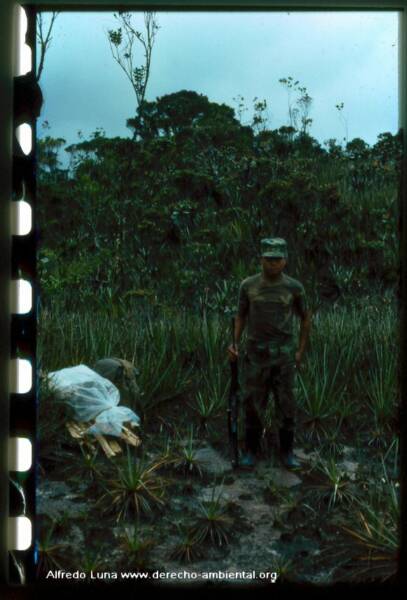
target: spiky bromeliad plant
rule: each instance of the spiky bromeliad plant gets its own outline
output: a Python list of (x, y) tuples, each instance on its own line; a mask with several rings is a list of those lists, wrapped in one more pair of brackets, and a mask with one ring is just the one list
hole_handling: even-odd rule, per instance
[(159, 404), (168, 400), (178, 397), (192, 386), (192, 365), (183, 365), (179, 359), (181, 342), (184, 330), (178, 320), (170, 326), (168, 320), (153, 320), (149, 318), (143, 324), (143, 336), (139, 337), (135, 351), (135, 360), (140, 370), (139, 384), (143, 392), (139, 407), (145, 418), (152, 414)]
[(356, 492), (346, 472), (339, 467), (332, 455), (327, 462), (321, 460), (316, 465), (315, 474), (317, 478), (317, 482), (310, 487), (310, 495), (319, 505), (322, 501), (327, 504), (329, 510), (339, 504), (351, 504), (356, 498)]
[(81, 479), (86, 480), (94, 484), (100, 483), (103, 478), (103, 469), (102, 462), (98, 460), (98, 448), (92, 448), (92, 446), (81, 443), (79, 445), (81, 455), (67, 465), (65, 471), (68, 476), (73, 475), (80, 476)]
[(200, 542), (208, 542), (218, 546), (228, 545), (230, 533), (233, 525), (233, 519), (227, 513), (227, 508), (222, 502), (222, 491), (216, 492), (216, 488), (213, 488), (211, 498), (209, 501), (200, 502), (199, 507), (199, 513), (197, 519), (197, 523), (194, 529), (194, 533)]
[(133, 569), (142, 570), (146, 570), (150, 557), (151, 550), (156, 544), (155, 540), (147, 536), (143, 533), (138, 525), (134, 526), (135, 527), (126, 528), (121, 537), (120, 549), (123, 551), (125, 558), (126, 565)]
[(270, 572), (277, 572), (277, 582), (287, 582), (291, 581), (295, 579), (295, 566), (293, 560), (282, 555), (278, 555), (273, 558), (273, 563)]
[(373, 355), (374, 359), (371, 367), (368, 371), (367, 376), (360, 384), (361, 389), (367, 397), (367, 404), (372, 414), (374, 425), (370, 433), (369, 445), (380, 447), (386, 447), (392, 430), (395, 423), (396, 409), (398, 398), (397, 373), (397, 355), (391, 347), (387, 347), (379, 341), (375, 341)]
[(63, 543), (56, 543), (53, 541), (55, 529), (58, 523), (54, 520), (48, 528), (44, 526), (40, 527), (39, 538), (37, 544), (37, 575), (43, 575), (47, 573), (51, 570), (57, 569), (59, 570), (63, 569), (61, 562), (61, 556), (64, 549), (67, 545)]
[(132, 456), (129, 449), (125, 466), (117, 468), (117, 477), (108, 482), (107, 491), (100, 500), (100, 503), (110, 499), (108, 510), (115, 509), (117, 512), (117, 522), (131, 514), (139, 515), (143, 513), (150, 514), (154, 508), (163, 507), (166, 481), (156, 473), (164, 464), (162, 460), (151, 463), (147, 463), (143, 458), (139, 459)]
[(366, 580), (377, 579), (385, 581), (395, 576), (397, 571), (400, 540), (399, 528), (400, 518), (400, 500), (398, 483), (390, 480), (383, 460), (383, 476), (379, 485), (375, 485), (363, 499), (358, 499), (356, 503), (357, 510), (352, 513), (350, 525), (342, 528), (349, 535), (348, 552), (356, 566), (351, 575), (351, 579), (362, 579)]
[(178, 440), (178, 446), (175, 459), (174, 458), (173, 464), (175, 469), (180, 471), (187, 476), (196, 476), (203, 477), (202, 462), (198, 457), (195, 447), (193, 427), (190, 427), (188, 437), (185, 444), (180, 440)]
[(160, 451), (161, 449), (160, 456), (160, 461), (162, 464), (163, 469), (167, 469), (172, 468), (177, 459), (176, 444), (173, 438), (167, 435), (161, 444)]
[(342, 363), (342, 355), (337, 356), (336, 365), (332, 368), (328, 356), (327, 344), (323, 345), (321, 358), (317, 360), (309, 359), (307, 372), (303, 375), (299, 374), (298, 378), (300, 389), (300, 401), (306, 414), (305, 428), (310, 439), (315, 439), (319, 440), (325, 435), (326, 431), (332, 424), (333, 416), (342, 403), (345, 390), (341, 375)]
[(188, 527), (184, 527), (178, 524), (178, 530), (181, 536), (180, 540), (171, 551), (169, 557), (170, 559), (185, 563), (191, 563), (203, 556), (200, 546), (200, 541), (194, 530)]
[(86, 549), (83, 555), (81, 565), (81, 569), (84, 573), (89, 574), (92, 572), (99, 572), (103, 570), (107, 566), (107, 562), (106, 557), (103, 557), (101, 552), (97, 552)]
[(208, 393), (202, 392), (197, 392), (196, 401), (194, 408), (199, 418), (199, 423), (198, 427), (199, 431), (207, 435), (208, 435), (212, 432), (212, 428), (210, 425), (210, 420), (216, 417), (219, 413), (219, 402), (216, 396), (212, 394), (208, 390)]
[(335, 426), (327, 432), (325, 437), (322, 442), (322, 451), (327, 454), (333, 458), (342, 456), (344, 451), (344, 446), (341, 442), (340, 437), (340, 423)]
[(208, 394), (204, 394), (202, 391), (198, 391), (196, 397), (196, 403), (194, 408), (199, 418), (199, 427), (207, 431), (208, 421), (214, 416), (216, 407), (216, 399)]

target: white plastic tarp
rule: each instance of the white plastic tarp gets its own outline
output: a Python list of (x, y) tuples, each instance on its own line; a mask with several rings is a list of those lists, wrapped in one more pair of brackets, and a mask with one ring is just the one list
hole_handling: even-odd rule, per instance
[(124, 422), (129, 422), (137, 427), (140, 423), (139, 417), (130, 408), (118, 406), (120, 399), (120, 393), (114, 384), (85, 365), (78, 366), (62, 369), (48, 374), (49, 384), (57, 393), (59, 398), (68, 404), (74, 412), (74, 418), (80, 422), (95, 421), (86, 432), (93, 434), (108, 434), (116, 436), (120, 436)]

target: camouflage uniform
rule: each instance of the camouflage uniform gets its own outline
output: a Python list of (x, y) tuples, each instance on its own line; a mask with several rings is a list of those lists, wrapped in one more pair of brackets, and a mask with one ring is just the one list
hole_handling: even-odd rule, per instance
[[(272, 392), (276, 403), (276, 415), (281, 429), (293, 431), (295, 423), (295, 400), (294, 396), (295, 360), (295, 348), (292, 329), (292, 319), (294, 312), (302, 318), (306, 311), (305, 292), (301, 283), (283, 273), (274, 281), (266, 280), (261, 273), (244, 280), (239, 289), (238, 315), (248, 320), (247, 344), (243, 359), (243, 370), (241, 384), (243, 405), (245, 410), (246, 448), (256, 454), (263, 426), (260, 415), (265, 411), (270, 391)], [(275, 238), (263, 241), (269, 244), (262, 244), (262, 255), (287, 258), (285, 240)], [(263, 245), (271, 247), (270, 254), (263, 249)]]
[(139, 400), (140, 394), (140, 390), (136, 378), (139, 373), (133, 364), (123, 359), (113, 357), (98, 360), (95, 364), (93, 368), (98, 374), (110, 380), (119, 389), (122, 399), (131, 403), (135, 403)]

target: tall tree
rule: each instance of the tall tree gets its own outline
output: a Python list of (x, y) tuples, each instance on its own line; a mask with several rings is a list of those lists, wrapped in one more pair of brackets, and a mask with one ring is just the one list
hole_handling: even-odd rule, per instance
[(288, 109), (289, 123), (289, 127), (297, 129), (298, 114), (299, 110), (293, 104), (292, 93), (296, 91), (298, 86), (299, 82), (298, 80), (294, 81), (293, 77), (289, 76), (287, 78), (283, 78), (279, 79), (279, 83), (281, 83), (285, 88), (287, 92)]
[[(133, 22), (133, 14), (128, 12), (123, 12), (115, 13), (114, 16), (120, 25), (118, 29), (108, 31), (108, 38), (112, 55), (114, 59), (122, 69), (129, 80), (135, 93), (137, 102), (137, 107), (140, 107), (144, 101), (150, 74), (151, 62), (153, 48), (155, 41), (157, 32), (159, 28), (155, 12), (147, 12), (144, 12), (144, 33), (138, 30)], [(144, 63), (136, 67), (136, 50), (137, 42), (140, 44), (144, 52)]]
[(312, 124), (313, 119), (309, 117), (311, 107), (313, 100), (308, 93), (306, 87), (299, 87), (298, 90), (302, 95), (297, 99), (297, 105), (299, 108), (301, 119), (301, 133), (305, 135), (307, 132), (308, 127)]
[(38, 68), (36, 76), (36, 81), (39, 81), (43, 71), (45, 61), (45, 57), (51, 43), (52, 39), (51, 35), (54, 24), (59, 12), (53, 11), (51, 14), (47, 27), (47, 20), (44, 14), (40, 12), (37, 15), (37, 25), (36, 36), (39, 47), (39, 59)]

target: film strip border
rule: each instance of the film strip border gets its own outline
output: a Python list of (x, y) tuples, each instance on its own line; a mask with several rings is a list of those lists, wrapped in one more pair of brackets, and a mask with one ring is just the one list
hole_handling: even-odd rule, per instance
[(10, 408), (9, 417), (9, 518), (8, 522), (9, 584), (23, 584), (34, 580), (36, 556), (35, 541), (36, 433), (37, 397), (36, 362), (36, 305), (35, 301), (36, 261), (36, 228), (35, 217), (36, 167), (35, 152), (36, 122), (42, 103), (41, 91), (36, 81), (35, 64), (36, 22), (36, 11), (34, 7), (18, 7), (17, 22), (18, 27), (17, 74), (14, 79), (12, 196), (11, 219), (11, 338)]
[[(41, 93), (35, 81), (35, 7), (26, 6), (27, 24), (25, 38), (20, 41), (30, 49), (31, 66), (27, 73), (21, 73), (15, 77), (13, 160), (13, 194), (11, 211), (12, 257), (11, 303), (13, 314), (11, 320), (11, 353), (12, 361), (10, 411), (9, 465), (10, 483), (10, 509), (8, 523), (9, 577), (10, 583), (26, 583), (35, 579), (35, 528), (34, 524), (36, 476), (35, 472), (36, 444), (37, 383), (35, 334), (36, 329), (35, 277), (36, 273), (35, 204), (35, 143), (36, 121), (41, 104)], [(400, 22), (400, 93), (401, 127), (406, 133), (406, 97), (407, 63), (405, 56), (407, 44), (407, 11), (401, 0), (396, 0), (393, 7), (402, 11)], [(400, 198), (402, 215), (400, 220), (402, 264), (401, 268), (404, 305), (406, 296), (406, 213), (405, 209), (407, 184), (406, 179), (407, 136), (404, 135), (403, 183)], [(404, 306), (401, 327), (401, 339), (402, 365), (406, 365), (406, 319)], [(407, 420), (402, 418), (402, 452), (405, 465), (405, 457)], [(403, 416), (405, 417), (406, 372), (402, 372), (401, 377), (403, 397)], [(406, 551), (405, 534), (403, 533), (399, 564), (405, 563)], [(406, 494), (403, 493), (402, 512), (406, 515)], [(92, 4), (111, 4), (102, 0), (94, 0)]]

